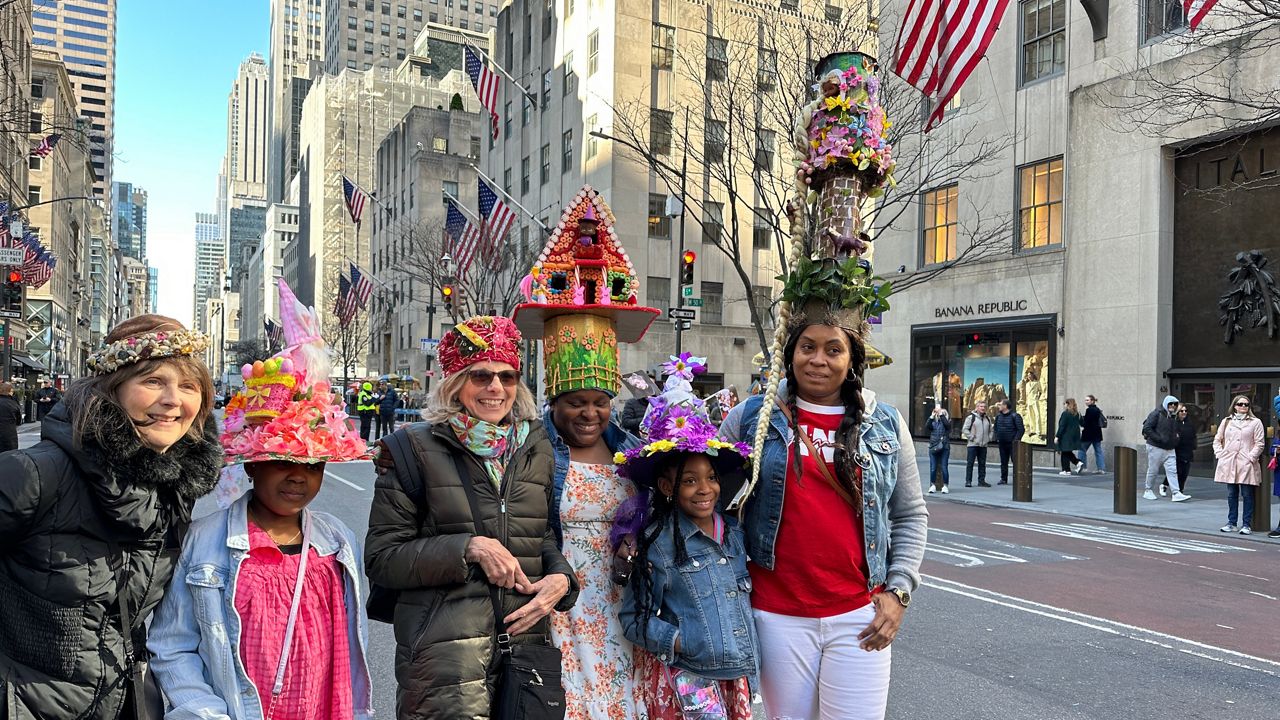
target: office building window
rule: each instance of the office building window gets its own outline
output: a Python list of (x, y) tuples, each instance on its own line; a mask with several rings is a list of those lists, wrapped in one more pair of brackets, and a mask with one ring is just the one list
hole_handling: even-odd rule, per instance
[(674, 116), (671, 111), (655, 109), (651, 109), (650, 122), (650, 150), (655, 154), (665, 154), (670, 152), (672, 143), (673, 120)]
[(1021, 0), (1022, 57), (1022, 84), (1061, 73), (1065, 66), (1065, 50), (1066, 46), (1065, 27), (1066, 0)]
[(39, 204), (42, 200), (42, 187), (38, 185), (29, 185), (28, 204), (31, 205)]
[(675, 28), (659, 23), (654, 23), (652, 29), (652, 48), (651, 59), (652, 65), (655, 69), (666, 70), (672, 69), (674, 56), (674, 48)]
[(593, 76), (598, 69), (599, 59), (599, 34), (597, 30), (591, 32), (588, 39), (588, 62), (587, 73), (588, 77)]
[(576, 92), (576, 76), (573, 70), (572, 61), (573, 63), (573, 53), (570, 52), (564, 56), (562, 63), (562, 71), (563, 73), (562, 80), (563, 85), (562, 96), (568, 96)]
[(413, 15), (413, 19), (415, 23), (422, 23), (422, 13), (421, 9), (415, 9), (412, 11)]
[(348, 28), (353, 30), (358, 28), (358, 22), (356, 16), (348, 16)]
[(670, 304), (670, 278), (664, 277), (647, 276), (646, 287), (646, 305), (660, 311), (659, 319), (666, 319), (666, 314)]
[(550, 104), (552, 85), (552, 71), (548, 70), (543, 72), (542, 82), (541, 105), (541, 109), (544, 113)]
[(530, 160), (526, 155), (521, 162), (521, 194), (528, 194), (530, 183)]
[(39, 156), (31, 155), (29, 158), (29, 170), (34, 171), (38, 171), (42, 169), (42, 163), (43, 159)]
[(928, 265), (950, 261), (956, 258), (957, 217), (958, 209), (958, 185), (952, 185), (923, 193), (922, 206), (922, 222), (923, 264)]
[(706, 163), (717, 163), (723, 161), (727, 138), (727, 127), (725, 122), (706, 117), (704, 133), (704, 154)]
[(706, 48), (706, 77), (708, 81), (726, 80), (728, 73), (728, 41), (723, 38), (708, 36)]
[(504, 191), (509, 195), (512, 191), (512, 180), (513, 172), (512, 168), (508, 168), (504, 169), (503, 184)]
[(35, 134), (41, 133), (43, 128), (42, 115), (39, 111), (31, 111), (29, 115), (29, 132)]
[(588, 134), (584, 153), (586, 160), (590, 160), (596, 157), (598, 150), (598, 139), (594, 136), (589, 134), (593, 131), (598, 129), (598, 114), (594, 114), (588, 117), (585, 130)]
[(510, 138), (512, 135), (512, 105), (511, 101), (505, 101), (503, 118), (504, 126), (504, 138)]
[(402, 4), (397, 6), (397, 17), (401, 19), (406, 18), (406, 13), (407, 9), (405, 5)]
[(551, 173), (551, 148), (550, 144), (545, 144), (541, 147), (540, 178), (541, 185), (549, 182)]
[(648, 203), (648, 238), (670, 239), (670, 219), (666, 214), (666, 195), (650, 193)]
[(758, 65), (757, 86), (760, 91), (769, 91), (775, 89), (777, 85), (777, 51), (761, 47), (758, 52)]
[(357, 40), (354, 38), (348, 38), (347, 45), (348, 51), (354, 52), (357, 51)]
[(527, 126), (530, 120), (533, 106), (528, 97), (529, 96), (522, 96), (522, 126)]
[(771, 170), (774, 166), (774, 161), (776, 142), (776, 133), (770, 130), (757, 130), (755, 164), (756, 169), (766, 171)]
[(703, 303), (703, 307), (700, 313), (700, 323), (707, 325), (722, 325), (723, 307), (723, 284), (719, 282), (702, 281), (700, 290)]
[(481, 140), (479, 136), (473, 136), (475, 135), (469, 137), (469, 157), (474, 158), (478, 158), (481, 150)]
[(723, 213), (724, 207), (722, 203), (710, 201), (705, 201), (702, 234), (703, 243), (719, 244), (723, 231)]
[(774, 301), (774, 295), (772, 287), (768, 286), (752, 285), (752, 301), (759, 316), (761, 321), (767, 326), (771, 325), (772, 313), (772, 308)]
[(44, 83), (42, 79), (31, 80), (31, 95), (32, 99), (40, 99), (44, 97)]
[(573, 165), (573, 129), (568, 129), (562, 135), (562, 173), (569, 173)]
[(374, 32), (374, 21), (370, 19), (366, 19), (364, 23), (364, 28), (366, 32)]
[(1019, 208), (1020, 212), (1019, 241), (1020, 250), (1057, 245), (1062, 242), (1063, 208), (1062, 159), (1059, 158), (1019, 168)]
[(753, 248), (767, 250), (772, 247), (773, 235), (773, 229), (770, 220), (772, 216), (768, 209), (758, 207), (754, 209), (753, 218)]
[(446, 201), (451, 197), (456, 200), (458, 197), (459, 187), (458, 182), (445, 180), (442, 183), (442, 195)]
[(1187, 19), (1182, 0), (1140, 0), (1140, 4), (1142, 16), (1141, 23), (1144, 44), (1157, 40), (1176, 31), (1187, 27)]

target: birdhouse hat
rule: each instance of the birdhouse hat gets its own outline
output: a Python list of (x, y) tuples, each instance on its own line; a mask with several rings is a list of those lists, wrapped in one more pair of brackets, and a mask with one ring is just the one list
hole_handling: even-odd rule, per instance
[(575, 390), (595, 389), (616, 396), (620, 389), (619, 344), (638, 342), (661, 311), (637, 304), (639, 284), (635, 269), (619, 239), (611, 210), (597, 191), (587, 184), (571, 200), (520, 288), (526, 302), (517, 306), (512, 319), (526, 337), (542, 337), (547, 394), (550, 399)]

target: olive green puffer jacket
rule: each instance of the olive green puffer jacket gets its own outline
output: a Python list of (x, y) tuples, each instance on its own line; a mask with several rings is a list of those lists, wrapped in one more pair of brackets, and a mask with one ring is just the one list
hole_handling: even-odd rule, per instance
[[(494, 615), (484, 571), (464, 560), (466, 546), (475, 533), (471, 510), (452, 458), (458, 454), (477, 493), (485, 536), (501, 539), (532, 583), (553, 572), (570, 578), (570, 590), (555, 609), (568, 610), (576, 600), (578, 590), (572, 569), (556, 546), (548, 521), (554, 465), (552, 449), (541, 423), (533, 423), (526, 441), (508, 464), (500, 489), (494, 486), (479, 459), (461, 446), (450, 428), (415, 422), (396, 431), (411, 442), (425, 487), (419, 504), (405, 492), (401, 467), (378, 478), (371, 508), (365, 555), (366, 572), (371, 582), (400, 591), (393, 619), (396, 642), (397, 717), (403, 720), (488, 718), (494, 679), (493, 649)], [(514, 642), (547, 642), (548, 622), (545, 618), (528, 633), (515, 637)], [(509, 615), (532, 597), (504, 590), (504, 609)]]

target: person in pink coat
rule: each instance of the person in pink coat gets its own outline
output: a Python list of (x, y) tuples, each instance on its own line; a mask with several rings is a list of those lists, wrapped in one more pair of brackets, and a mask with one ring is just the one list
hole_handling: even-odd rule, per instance
[[(1254, 492), (1251, 487), (1261, 484), (1261, 469), (1259, 461), (1265, 447), (1265, 431), (1262, 423), (1252, 412), (1249, 397), (1239, 395), (1232, 400), (1232, 413), (1221, 421), (1213, 442), (1213, 447), (1217, 464), (1215, 475), (1215, 482), (1228, 484), (1228, 522), (1220, 530), (1227, 533), (1238, 531), (1245, 536), (1252, 533), (1251, 526), (1254, 504)], [(1238, 499), (1243, 496), (1243, 521), (1237, 526)]]

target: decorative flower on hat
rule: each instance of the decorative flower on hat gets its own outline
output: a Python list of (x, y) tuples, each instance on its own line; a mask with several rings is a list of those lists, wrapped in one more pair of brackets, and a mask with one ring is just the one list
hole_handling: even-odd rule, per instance
[(511, 320), (505, 317), (475, 316), (460, 323), (446, 333), (441, 340), (438, 352), (443, 371), (447, 377), (478, 362), (504, 362), (520, 370), (520, 343), (522, 339), (520, 332)]
[(706, 372), (707, 357), (696, 357), (687, 351), (677, 356), (669, 356), (670, 360), (662, 365), (663, 372), (670, 376), (675, 376), (687, 381), (692, 380), (694, 376)]

